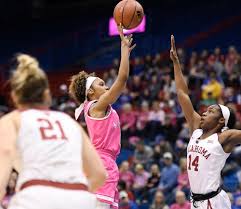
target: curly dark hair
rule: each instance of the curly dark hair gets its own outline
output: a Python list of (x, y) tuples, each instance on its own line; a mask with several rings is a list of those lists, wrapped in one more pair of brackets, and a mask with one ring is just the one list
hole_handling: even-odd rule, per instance
[(86, 90), (86, 82), (88, 77), (93, 76), (94, 76), (94, 73), (89, 74), (84, 71), (82, 71), (77, 74), (72, 76), (70, 80), (69, 91), (70, 96), (77, 102), (80, 104), (84, 102), (85, 100), (86, 94), (85, 96)]

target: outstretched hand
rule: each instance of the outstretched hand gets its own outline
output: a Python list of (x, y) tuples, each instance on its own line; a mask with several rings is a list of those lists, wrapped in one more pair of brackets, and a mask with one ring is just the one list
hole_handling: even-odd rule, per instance
[(178, 57), (175, 44), (175, 39), (173, 35), (171, 35), (171, 44), (170, 57), (173, 62), (177, 62), (178, 61)]
[(122, 24), (118, 25), (118, 29), (121, 40), (121, 47), (122, 51), (128, 50), (129, 54), (136, 46), (136, 44), (132, 45), (133, 37), (132, 39), (132, 34), (128, 35), (129, 36), (124, 36), (123, 29), (122, 25), (120, 25)]

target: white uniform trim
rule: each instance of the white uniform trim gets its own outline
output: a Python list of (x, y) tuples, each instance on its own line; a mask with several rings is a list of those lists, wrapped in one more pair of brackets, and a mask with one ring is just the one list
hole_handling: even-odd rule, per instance
[(110, 202), (114, 202), (114, 199), (110, 197), (98, 194), (96, 194), (96, 196), (97, 198), (105, 200)]
[(119, 204), (115, 202), (114, 203), (113, 201), (112, 206), (117, 207), (119, 206)]

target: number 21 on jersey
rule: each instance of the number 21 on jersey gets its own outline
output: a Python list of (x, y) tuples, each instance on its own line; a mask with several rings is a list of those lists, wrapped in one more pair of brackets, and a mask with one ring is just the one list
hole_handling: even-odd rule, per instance
[(188, 170), (192, 170), (193, 168), (194, 171), (198, 171), (199, 161), (199, 156), (197, 156), (194, 158), (192, 158), (192, 155), (189, 155), (188, 158)]
[(67, 140), (67, 138), (65, 134), (64, 130), (60, 122), (61, 121), (55, 120), (57, 121), (51, 121), (45, 118), (39, 118), (37, 120), (40, 126), (39, 127), (40, 132), (42, 140), (56, 140), (58, 139)]

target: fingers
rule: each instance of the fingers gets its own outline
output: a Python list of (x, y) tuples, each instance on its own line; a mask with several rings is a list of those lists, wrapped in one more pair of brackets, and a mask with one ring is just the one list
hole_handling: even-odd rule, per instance
[(124, 39), (122, 40), (127, 46), (131, 46), (133, 40), (132, 36), (134, 35), (131, 34), (127, 36), (124, 36)]
[(133, 41), (133, 38), (132, 37), (129, 41), (129, 45), (130, 47)]
[(125, 36), (124, 36), (123, 32), (123, 28), (120, 27), (122, 26), (118, 26), (119, 33), (122, 41), (122, 45), (123, 44), (129, 47), (129, 51), (131, 52), (136, 46), (136, 44), (135, 44), (132, 46), (131, 47), (133, 40), (133, 34), (132, 34)]
[(123, 27), (120, 23), (118, 26), (118, 30), (121, 40), (125, 40), (124, 39)]
[(130, 47), (129, 51), (131, 52), (136, 46), (136, 44), (135, 44), (131, 47)]
[(130, 40), (133, 36), (133, 34), (131, 34), (126, 37)]
[(171, 50), (174, 51), (176, 50), (175, 43), (175, 39), (173, 35), (171, 35)]

